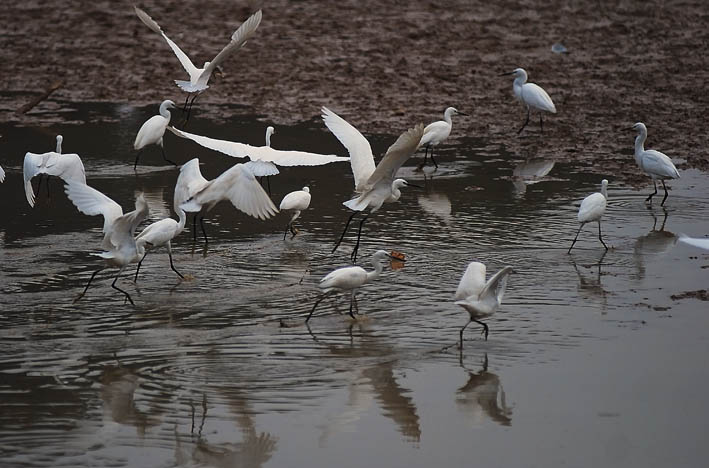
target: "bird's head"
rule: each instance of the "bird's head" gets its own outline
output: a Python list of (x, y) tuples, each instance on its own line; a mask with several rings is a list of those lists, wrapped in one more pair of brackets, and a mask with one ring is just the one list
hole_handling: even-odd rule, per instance
[(510, 72), (503, 73), (499, 76), (513, 75), (516, 79), (517, 78), (523, 77), (526, 81), (527, 76), (527, 72), (522, 68), (517, 68)]
[(453, 107), (449, 107), (445, 110), (445, 114), (452, 116), (455, 115), (462, 115), (466, 116), (469, 115), (465, 113), (461, 111), (460, 111)]
[(372, 263), (384, 263), (390, 260), (405, 261), (405, 260), (392, 256), (391, 254), (383, 250), (377, 250), (372, 256)]
[(646, 133), (647, 131), (647, 129), (644, 123), (640, 122), (638, 122), (634, 124), (630, 129), (636, 130), (639, 133)]
[(308, 186), (306, 186), (302, 188), (302, 190), (303, 192), (310, 193), (310, 190)]

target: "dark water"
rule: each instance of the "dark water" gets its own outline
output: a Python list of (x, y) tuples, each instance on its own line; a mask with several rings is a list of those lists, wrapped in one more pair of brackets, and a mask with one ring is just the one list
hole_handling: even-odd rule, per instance
[[(170, 215), (177, 170), (164, 165), (156, 147), (145, 152), (137, 174), (132, 171), (132, 141), (139, 126), (155, 109), (92, 105), (56, 113), (63, 123), (44, 129), (0, 125), (0, 163), (9, 174), (0, 188), (3, 201), (0, 295), (0, 447), (4, 466), (497, 466), (700, 466), (709, 454), (704, 439), (709, 341), (707, 303), (695, 298), (670, 297), (708, 288), (709, 255), (676, 242), (680, 231), (700, 237), (709, 231), (709, 191), (704, 173), (686, 169), (673, 187), (665, 209), (643, 205), (649, 185), (639, 192), (609, 178), (609, 205), (603, 224), (606, 242), (615, 247), (604, 255), (593, 228), (587, 225), (572, 255), (565, 253), (577, 228), (576, 211), (581, 198), (599, 189), (600, 178), (569, 162), (546, 160), (537, 135), (529, 131), (531, 154), (512, 154), (479, 138), (460, 138), (440, 151), (440, 169), (429, 177), (415, 171), (412, 159), (400, 174), (426, 189), (407, 189), (398, 204), (387, 205), (366, 223), (359, 263), (368, 267), (368, 256), (379, 248), (403, 251), (409, 259), (402, 269), (390, 270), (358, 293), (361, 321), (348, 321), (346, 296), (323, 302), (308, 328), (301, 323), (319, 294), (314, 286), (325, 273), (347, 264), (354, 237), (349, 235), (335, 256), (329, 253), (349, 213), (340, 203), (351, 196), (352, 182), (348, 165), (285, 169), (271, 181), (276, 205), (285, 193), (310, 184), (313, 204), (299, 219), (300, 232), (294, 240), (282, 241), (287, 214), (259, 222), (222, 203), (207, 218), (209, 249), (192, 242), (191, 226), (173, 242), (174, 261), (189, 280), (177, 281), (163, 249), (147, 257), (137, 284), (132, 284), (132, 266), (118, 282), (136, 300), (133, 308), (110, 285), (112, 272), (98, 278), (81, 302), (72, 302), (102, 261), (90, 254), (100, 251), (102, 218), (81, 215), (65, 197), (59, 179), (52, 180), (32, 210), (23, 196), (21, 168), (23, 153), (51, 151), (56, 133), (64, 134), (64, 151), (82, 155), (89, 183), (131, 210), (136, 192), (145, 191), (153, 221)], [(484, 342), (475, 327), (469, 327), (462, 355), (454, 345), (468, 314), (452, 303), (452, 295), (469, 260), (484, 261), (492, 272), (507, 263), (516, 267), (503, 306), (490, 321), (490, 341)], [(295, 127), (276, 127), (274, 147), (344, 154), (344, 150), (317, 119)], [(261, 145), (267, 120), (250, 116), (205, 123), (196, 116), (189, 131)], [(199, 155), (204, 176), (211, 180), (236, 161), (167, 134), (167, 156), (182, 163)], [(375, 155), (385, 150), (394, 136), (371, 136)], [(527, 185), (514, 178), (550, 171)]]

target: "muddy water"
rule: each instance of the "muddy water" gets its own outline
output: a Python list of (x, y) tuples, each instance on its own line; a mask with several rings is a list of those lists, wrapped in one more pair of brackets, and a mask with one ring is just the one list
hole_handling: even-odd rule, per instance
[[(614, 248), (605, 253), (588, 225), (571, 256), (566, 253), (576, 228), (577, 203), (601, 182), (582, 167), (545, 158), (546, 142), (530, 131), (528, 151), (521, 155), (481, 139), (466, 139), (441, 151), (438, 172), (421, 174), (412, 160), (401, 172), (424, 189), (408, 188), (398, 204), (385, 207), (365, 224), (359, 263), (366, 266), (368, 255), (379, 248), (403, 251), (409, 260), (360, 291), (358, 304), (363, 316), (356, 324), (347, 319), (347, 297), (323, 301), (308, 328), (301, 323), (318, 296), (316, 282), (333, 268), (347, 264), (355, 238), (350, 234), (334, 256), (329, 253), (349, 214), (340, 203), (348, 198), (353, 184), (346, 165), (285, 169), (271, 181), (276, 204), (285, 193), (310, 184), (313, 202), (299, 220), (300, 234), (293, 240), (282, 241), (286, 215), (261, 223), (222, 203), (206, 218), (209, 245), (192, 241), (191, 226), (173, 244), (175, 264), (189, 279), (178, 281), (163, 250), (149, 254), (134, 285), (130, 268), (118, 282), (137, 303), (133, 308), (110, 285), (113, 273), (101, 274), (81, 301), (72, 303), (100, 262), (101, 218), (80, 215), (65, 197), (58, 179), (43, 187), (34, 210), (27, 205), (22, 189), (21, 158), (25, 151), (41, 152), (53, 149), (55, 133), (64, 134), (64, 151), (82, 155), (90, 183), (129, 209), (138, 190), (146, 193), (153, 219), (169, 216), (177, 170), (165, 165), (155, 147), (144, 154), (137, 174), (132, 170), (134, 131), (153, 109), (93, 105), (77, 109), (65, 104), (59, 118), (69, 123), (42, 130), (4, 125), (0, 161), (8, 173), (2, 192), (0, 306), (0, 446), (5, 466), (461, 466), (475, 463), (484, 466), (698, 466), (709, 454), (704, 442), (709, 326), (706, 304), (691, 293), (708, 288), (709, 255), (676, 242), (680, 231), (699, 236), (709, 232), (709, 191), (704, 173), (688, 169), (675, 181), (665, 209), (643, 205), (648, 186), (637, 192), (610, 178), (610, 204), (603, 224), (605, 241)], [(508, 263), (515, 266), (503, 307), (490, 321), (490, 338), (485, 343), (474, 326), (468, 329), (463, 353), (454, 346), (467, 315), (450, 301), (464, 268), (475, 258), (494, 270)], [(277, 129), (273, 146), (343, 154), (344, 150), (318, 121)], [(261, 145), (266, 122), (255, 117), (236, 117), (218, 125), (195, 120), (190, 131)], [(205, 177), (213, 178), (235, 161), (167, 135), (167, 156), (180, 162), (199, 156)], [(377, 155), (393, 141), (391, 134), (370, 136)]]

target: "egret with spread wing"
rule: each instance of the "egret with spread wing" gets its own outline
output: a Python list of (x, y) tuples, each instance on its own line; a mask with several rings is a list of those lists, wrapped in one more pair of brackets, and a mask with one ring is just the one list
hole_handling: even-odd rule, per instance
[[(62, 149), (61, 147), (63, 139), (62, 135), (57, 135), (56, 140), (56, 151), (39, 154), (28, 152), (24, 155), (23, 172), (25, 191), (27, 200), (32, 208), (35, 204), (35, 196), (31, 181), (36, 175), (45, 176), (56, 176), (61, 178), (66, 182), (72, 180), (85, 184), (86, 180), (84, 166), (78, 154), (62, 154)], [(40, 178), (37, 189), (38, 196), (42, 179)], [(48, 178), (47, 180), (47, 192), (49, 193)]]

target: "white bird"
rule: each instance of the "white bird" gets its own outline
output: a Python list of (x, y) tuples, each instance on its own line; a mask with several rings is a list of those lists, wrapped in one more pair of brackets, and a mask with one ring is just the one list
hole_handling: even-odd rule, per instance
[(138, 151), (134, 165), (134, 170), (136, 169), (140, 154), (145, 146), (153, 144), (160, 146), (164, 160), (174, 165), (178, 165), (166, 157), (163, 144), (163, 138), (165, 131), (171, 120), (171, 112), (167, 109), (176, 107), (174, 102), (170, 100), (164, 100), (159, 107), (159, 115), (153, 116), (143, 123), (137, 134), (134, 144), (134, 149)]
[(605, 211), (607, 203), (607, 192), (608, 180), (603, 179), (601, 185), (601, 192), (594, 193), (584, 198), (580, 206), (578, 214), (578, 220), (580, 225), (575, 238), (567, 253), (570, 253), (576, 241), (581, 230), (586, 223), (595, 221), (598, 222), (599, 234), (599, 239), (607, 251), (609, 249), (602, 238), (601, 231), (601, 219)]
[(306, 210), (309, 206), (311, 199), (310, 189), (306, 186), (299, 190), (288, 193), (282, 200), (279, 207), (279, 211), (292, 211), (294, 212), (284, 232), (284, 241), (289, 230), (292, 234), (292, 239), (298, 233), (293, 227), (293, 223), (300, 215), (302, 211)]
[(4, 182), (5, 176), (5, 172), (3, 168), (1, 166), (0, 169), (0, 183)]
[(419, 166), (419, 170), (425, 166), (427, 160), (429, 147), (431, 151), (431, 160), (436, 168), (438, 167), (433, 155), (434, 147), (446, 140), (449, 136), (452, 129), (452, 115), (469, 115), (459, 111), (453, 107), (448, 107), (444, 113), (444, 120), (434, 122), (428, 125), (424, 129), (424, 134), (418, 146), (425, 146), (425, 155), (424, 160)]
[(104, 216), (104, 238), (101, 246), (105, 251), (96, 255), (105, 259), (108, 266), (94, 272), (84, 290), (77, 298), (77, 300), (84, 296), (95, 276), (109, 266), (120, 269), (111, 286), (125, 295), (132, 305), (135, 305), (129, 294), (116, 286), (116, 282), (127, 265), (139, 261), (144, 253), (144, 248), (138, 246), (134, 237), (136, 228), (148, 215), (148, 206), (141, 192), (136, 198), (135, 210), (125, 214), (121, 206), (107, 196), (95, 189), (83, 183), (72, 180), (68, 180), (65, 189), (69, 198), (81, 213), (92, 216), (99, 215)]
[(483, 333), (487, 341), (489, 326), (479, 320), (491, 316), (501, 305), (505, 292), (509, 273), (514, 273), (513, 266), (506, 266), (496, 273), (486, 282), (486, 266), (479, 262), (470, 262), (460, 282), (454, 297), (456, 304), (464, 308), (469, 313), (470, 318), (460, 331), (460, 350), (463, 346), (463, 332), (470, 322), (475, 322), (483, 326)]
[(680, 241), (693, 246), (707, 250), (709, 250), (709, 238), (693, 238), (688, 236), (684, 234), (680, 234), (679, 239)]
[(534, 109), (540, 111), (540, 126), (543, 134), (543, 121), (542, 112), (556, 113), (556, 108), (550, 97), (544, 89), (533, 83), (527, 83), (527, 72), (522, 68), (518, 68), (513, 71), (508, 73), (504, 73), (501, 75), (514, 75), (513, 89), (515, 96), (527, 109), (527, 116), (525, 122), (522, 127), (518, 130), (518, 135), (526, 127), (530, 119), (530, 109)]
[[(188, 200), (202, 189), (209, 181), (203, 177), (199, 168), (199, 158), (194, 158), (181, 166), (180, 173), (176, 183), (174, 195), (174, 206), (178, 207)], [(197, 212), (193, 216), (193, 240), (196, 241), (196, 228)], [(202, 216), (200, 223), (206, 243), (207, 239)]]
[(325, 124), (338, 139), (348, 151), (355, 183), (355, 191), (361, 195), (342, 204), (355, 212), (349, 217), (341, 236), (332, 251), (334, 253), (342, 241), (347, 231), (349, 224), (356, 214), (368, 208), (369, 212), (360, 222), (356, 245), (351, 256), (353, 263), (356, 259), (363, 224), (369, 216), (378, 210), (385, 203), (397, 202), (401, 195), (400, 188), (407, 185), (413, 185), (402, 179), (394, 179), (396, 173), (406, 160), (415, 152), (422, 137), (424, 129), (423, 124), (419, 124), (400, 135), (394, 144), (390, 146), (379, 164), (375, 167), (374, 159), (370, 145), (366, 138), (355, 128), (328, 108), (322, 107), (322, 116)]
[(320, 289), (324, 290), (324, 294), (317, 301), (305, 321), (307, 323), (313, 314), (320, 302), (333, 292), (338, 291), (351, 291), (349, 314), (355, 320), (353, 312), (353, 304), (356, 308), (356, 290), (363, 285), (379, 277), (387, 260), (395, 258), (383, 250), (378, 250), (373, 255), (371, 261), (374, 267), (374, 271), (367, 272), (363, 267), (355, 266), (343, 267), (335, 270), (323, 277), (318, 285)]
[[(271, 195), (270, 180), (270, 176), (279, 174), (280, 172), (275, 164), (269, 161), (251, 160), (245, 164), (259, 180), (261, 183), (263, 177), (266, 177), (269, 195)], [(275, 132), (274, 127), (268, 126), (266, 130), (265, 139), (267, 148), (271, 146), (271, 137)]]
[[(188, 93), (185, 108), (187, 107), (187, 100), (192, 96), (190, 107), (198, 95), (208, 88), (208, 82), (213, 72), (227, 56), (242, 47), (255, 32), (259, 25), (262, 17), (261, 9), (252, 15), (232, 34), (230, 42), (209, 62), (205, 62), (202, 68), (197, 68), (186, 54), (164, 33), (159, 25), (145, 12), (138, 7), (134, 7), (137, 15), (142, 22), (155, 32), (161, 35), (175, 54), (185, 70), (190, 76), (189, 81), (181, 80), (175, 80), (176, 84), (184, 91)], [(189, 109), (187, 117), (189, 120)]]
[(657, 194), (656, 180), (661, 180), (665, 194), (660, 206), (663, 206), (668, 196), (668, 192), (664, 180), (675, 179), (680, 178), (680, 174), (668, 156), (656, 150), (644, 150), (644, 143), (647, 137), (647, 128), (643, 123), (639, 122), (631, 127), (639, 132), (635, 140), (634, 154), (636, 162), (642, 171), (653, 179), (654, 192), (647, 197), (645, 201), (650, 203), (653, 196)]
[[(215, 179), (208, 181), (187, 201), (179, 206), (186, 212), (200, 213), (202, 216), (209, 211), (219, 202), (223, 200), (228, 200), (239, 210), (250, 216), (263, 220), (269, 218), (278, 212), (274, 204), (258, 182), (251, 171), (242, 164), (236, 164)], [(205, 233), (205, 243), (208, 243), (207, 238)], [(202, 223), (203, 234), (205, 228)]]
[[(62, 135), (57, 135), (56, 140), (56, 151), (39, 154), (28, 152), (25, 154), (23, 166), (23, 173), (26, 196), (27, 200), (32, 208), (35, 204), (35, 196), (31, 181), (36, 175), (57, 176), (61, 178), (66, 182), (73, 180), (85, 184), (86, 180), (84, 166), (78, 154), (62, 154), (62, 149), (61, 147), (63, 139)], [(38, 195), (41, 184), (41, 177), (37, 189)]]

